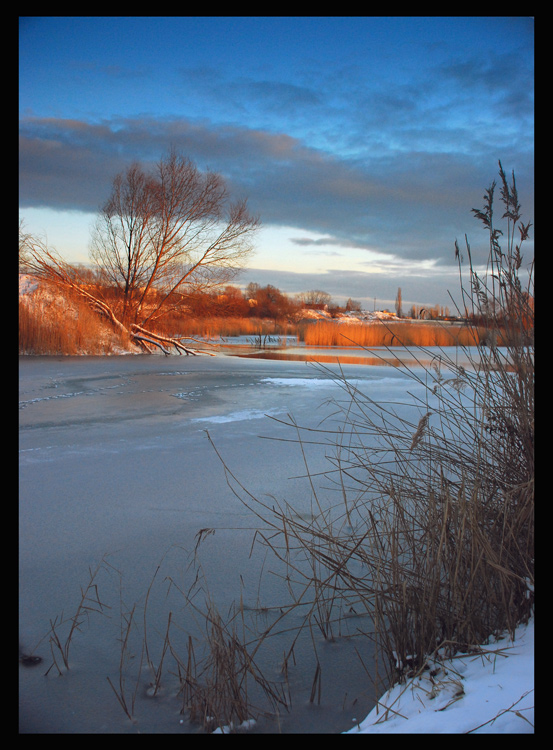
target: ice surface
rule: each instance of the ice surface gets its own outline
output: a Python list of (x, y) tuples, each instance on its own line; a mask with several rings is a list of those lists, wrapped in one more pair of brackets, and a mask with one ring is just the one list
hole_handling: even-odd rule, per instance
[[(285, 586), (279, 577), (269, 575), (260, 595), (259, 577), (268, 568), (264, 555), (251, 555), (252, 539), (260, 521), (230, 491), (222, 462), (215, 453), (206, 431), (224, 460), (251, 494), (289, 502), (308, 518), (312, 505), (302, 455), (294, 441), (298, 435), (284, 424), (288, 413), (307, 426), (316, 426), (332, 410), (320, 402), (341, 391), (333, 381), (305, 363), (223, 358), (137, 356), (133, 357), (20, 358), (19, 504), (20, 639), (23, 647), (49, 659), (48, 624), (62, 613), (72, 614), (89, 575), (105, 555), (116, 575), (103, 575), (98, 587), (113, 612), (108, 619), (92, 616), (72, 646), (71, 699), (57, 680), (29, 670), (23, 671), (21, 685), (22, 720), (29, 731), (132, 731), (105, 678), (117, 679), (117, 634), (120, 588), (125, 601), (142, 603), (155, 571), (161, 564), (160, 582), (168, 575), (186, 579), (189, 557), (201, 529), (214, 528), (216, 533), (202, 544), (202, 570), (214, 600), (224, 611), (240, 597), (253, 608), (261, 595), (265, 606), (283, 600)], [(170, 731), (174, 720), (162, 710), (154, 715), (149, 703), (141, 705), (141, 717), (149, 731)], [(152, 630), (163, 633), (168, 606), (184, 618), (182, 600), (164, 599), (160, 591), (159, 619), (151, 608)], [(345, 688), (332, 706), (325, 704), (323, 721), (339, 732)], [(314, 472), (327, 468), (324, 452), (315, 446), (304, 447)], [(312, 664), (299, 671), (298, 691), (310, 689)], [(346, 644), (325, 655), (341, 670), (339, 654)], [(376, 384), (377, 370), (364, 367), (361, 376)], [(360, 664), (358, 681), (366, 680)], [(308, 727), (315, 715), (303, 719)]]
[[(19, 507), (20, 646), (34, 651), (49, 664), (48, 626), (60, 613), (72, 614), (90, 573), (106, 555), (112, 572), (103, 571), (98, 587), (110, 608), (105, 617), (91, 613), (71, 648), (71, 670), (62, 678), (43, 677), (45, 668), (22, 669), (20, 684), (21, 730), (26, 732), (79, 733), (188, 732), (168, 696), (151, 701), (140, 691), (137, 725), (130, 724), (106, 681), (118, 678), (120, 610), (122, 604), (143, 606), (148, 587), (159, 570), (149, 612), (151, 634), (163, 634), (169, 609), (181, 624), (189, 616), (181, 598), (166, 589), (169, 576), (188, 586), (188, 555), (201, 529), (215, 529), (202, 545), (202, 571), (214, 601), (224, 610), (241, 596), (245, 606), (274, 605), (286, 589), (282, 579), (272, 574), (259, 590), (259, 575), (267, 573), (267, 559), (252, 553), (252, 541), (259, 519), (231, 493), (223, 466), (211, 443), (246, 489), (257, 497), (286, 501), (307, 518), (311, 510), (311, 495), (295, 430), (286, 426), (287, 414), (307, 429), (333, 418), (329, 397), (344, 397), (331, 375), (340, 371), (329, 364), (322, 370), (308, 363), (236, 358), (136, 356), (128, 357), (21, 357), (20, 362)], [(282, 718), (281, 731), (341, 732), (353, 725), (371, 733), (370, 722), (360, 723), (375, 703), (364, 671), (343, 640), (319, 651), (324, 673), (322, 706), (308, 704), (313, 664), (301, 650), (290, 678), (299, 696), (295, 715)], [(406, 404), (413, 385), (398, 368), (345, 365), (343, 371), (350, 381), (373, 397)], [(314, 480), (328, 465), (322, 447), (307, 443), (303, 446)], [(400, 722), (375, 731), (406, 731)], [(267, 731), (260, 722), (253, 731)]]

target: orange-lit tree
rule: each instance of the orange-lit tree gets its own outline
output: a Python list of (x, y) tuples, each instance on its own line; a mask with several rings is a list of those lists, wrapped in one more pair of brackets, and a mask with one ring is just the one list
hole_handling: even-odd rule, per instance
[(156, 334), (156, 322), (168, 314), (185, 307), (187, 296), (228, 283), (253, 251), (252, 240), (260, 222), (248, 212), (246, 200), (232, 202), (223, 178), (214, 172), (203, 173), (189, 160), (173, 150), (158, 162), (153, 172), (148, 172), (139, 164), (134, 164), (114, 179), (112, 193), (100, 212), (92, 235), (91, 258), (96, 270), (96, 284), (84, 278), (82, 271), (66, 262), (61, 256), (43, 243), (24, 237), (25, 260), (28, 270), (41, 278), (62, 288), (73, 290), (86, 300), (94, 310), (111, 321), (116, 328), (129, 334), (131, 340), (148, 350), (151, 344), (168, 353), (173, 348), (180, 352), (196, 353), (181, 340)]

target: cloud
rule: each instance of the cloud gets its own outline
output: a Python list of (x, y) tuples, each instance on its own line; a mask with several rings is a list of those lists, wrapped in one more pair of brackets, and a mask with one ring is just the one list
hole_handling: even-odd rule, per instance
[[(462, 153), (427, 151), (402, 151), (352, 158), (341, 157), (305, 145), (300, 139), (284, 134), (226, 124), (216, 126), (206, 121), (147, 117), (117, 118), (94, 123), (77, 120), (26, 118), (20, 124), (20, 207), (48, 207), (59, 210), (97, 211), (109, 195), (113, 177), (136, 159), (152, 165), (173, 145), (202, 167), (223, 173), (235, 194), (249, 198), (250, 207), (265, 225), (290, 226), (330, 236), (331, 244), (370, 249), (409, 260), (436, 260), (453, 263), (451, 250), (454, 240), (475, 227), (469, 209), (481, 206), (483, 190), (497, 174), (497, 160), (494, 154), (485, 160)], [(531, 210), (531, 161), (522, 154), (511, 153), (502, 159), (507, 170), (515, 160), (522, 206)]]

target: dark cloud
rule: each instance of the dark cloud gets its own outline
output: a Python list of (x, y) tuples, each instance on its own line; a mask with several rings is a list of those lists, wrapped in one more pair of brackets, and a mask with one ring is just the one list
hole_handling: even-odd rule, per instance
[(481, 206), (483, 190), (497, 174), (497, 158), (502, 158), (505, 168), (516, 167), (522, 206), (531, 210), (532, 188), (531, 160), (523, 154), (512, 151), (506, 155), (491, 153), (485, 161), (462, 153), (438, 153), (430, 151), (402, 151), (371, 157), (341, 158), (304, 145), (299, 139), (283, 134), (228, 125), (213, 126), (209, 122), (172, 118), (136, 117), (90, 123), (77, 120), (45, 119), (23, 119), (20, 129), (20, 206), (96, 211), (109, 195), (113, 177), (135, 159), (148, 163), (156, 161), (173, 145), (202, 167), (223, 173), (235, 193), (249, 198), (251, 210), (259, 215), (264, 225), (290, 226), (330, 236), (336, 244), (370, 248), (407, 259), (436, 259), (450, 264), (452, 242), (475, 226), (469, 209)]

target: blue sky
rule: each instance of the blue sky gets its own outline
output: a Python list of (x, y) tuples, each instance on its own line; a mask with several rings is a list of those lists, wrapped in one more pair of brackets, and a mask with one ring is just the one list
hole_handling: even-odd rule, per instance
[(255, 253), (239, 281), (274, 285), (290, 295), (314, 288), (326, 290), (338, 303), (352, 296), (368, 307), (392, 307), (399, 286), (405, 303), (451, 305), (448, 290), (458, 297), (453, 247), (467, 232), (475, 255), (486, 252), (486, 236), (469, 209), (481, 206), (484, 189), (496, 178), (499, 158), (508, 173), (514, 169), (525, 219), (533, 221), (534, 90), (534, 22), (532, 17), (21, 17), (19, 25), (20, 63), (20, 215), (29, 231), (42, 235), (70, 261), (86, 262), (91, 226), (98, 210), (109, 195), (114, 176), (137, 158), (148, 166), (174, 146), (199, 165), (224, 174), (234, 195), (248, 197), (251, 212), (259, 214), (263, 226)]

